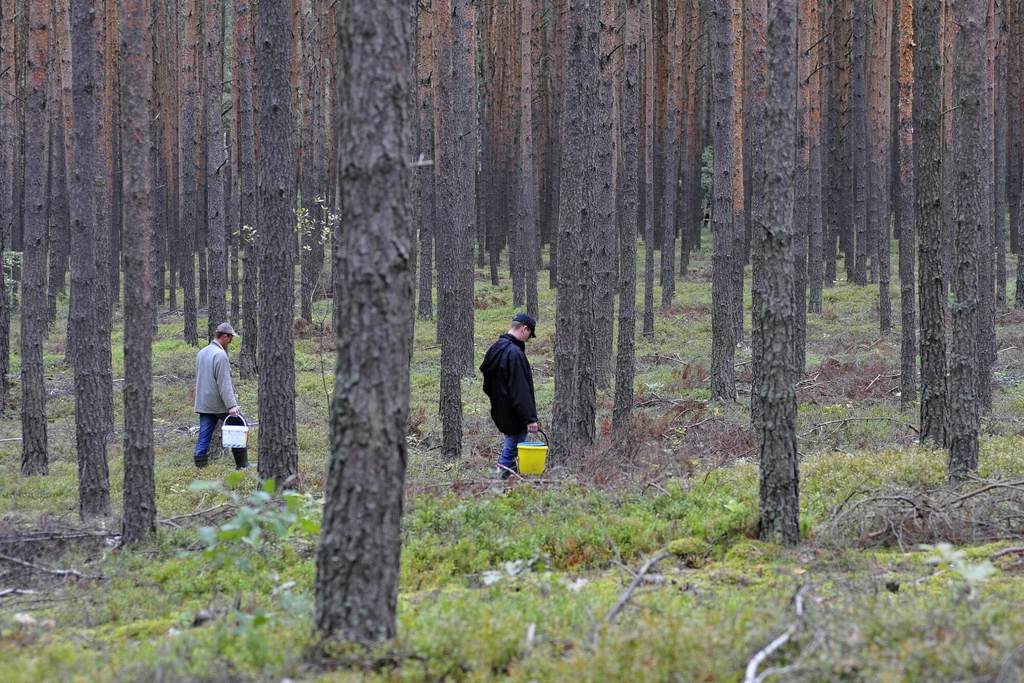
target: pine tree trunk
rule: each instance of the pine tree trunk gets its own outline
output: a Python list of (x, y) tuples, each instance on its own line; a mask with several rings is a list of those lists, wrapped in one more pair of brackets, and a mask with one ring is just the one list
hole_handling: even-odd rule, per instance
[[(125, 301), (125, 329), (145, 330), (151, 325), (150, 244), (150, 138), (151, 133), (149, 103), (152, 86), (149, 30), (151, 18), (148, 0), (121, 0), (121, 51), (124, 58), (124, 91), (122, 101), (124, 121), (124, 212), (126, 224), (134, 227), (124, 233)], [(151, 340), (149, 334), (125, 334), (124, 342), (125, 374), (124, 397), (124, 492), (122, 544), (130, 545), (155, 532), (156, 498), (154, 471), (152, 415)]]
[[(341, 99), (342, 148), (346, 150), (338, 271), (346, 297), (340, 302), (338, 359), (332, 408), (331, 459), (326, 489), (322, 537), (317, 559), (315, 623), (320, 632), (358, 643), (371, 643), (395, 637), (405, 468), (408, 456), (406, 435), (409, 406), (409, 373), (414, 277), (408, 255), (413, 246), (410, 172), (407, 165), (411, 148), (409, 94), (412, 89), (408, 4), (399, 0), (365, 3), (342, 0), (337, 11), (341, 65), (337, 96)], [(382, 347), (381, 333), (392, 341)]]
[(917, 166), (916, 190), (919, 273), (921, 381), (920, 418), (922, 443), (946, 446), (946, 419), (947, 405), (945, 317), (947, 301), (943, 266), (944, 252), (943, 226), (942, 134), (940, 24), (940, 0), (917, 0), (914, 7), (914, 29), (915, 43), (914, 66), (915, 86), (913, 110)]
[(556, 306), (555, 375), (551, 456), (552, 465), (579, 464), (586, 448), (593, 442), (596, 405), (595, 348), (594, 343), (596, 274), (594, 261), (596, 218), (591, 208), (595, 199), (597, 151), (596, 120), (599, 72), (599, 0), (569, 0), (568, 34), (563, 115), (563, 144), (559, 220), (557, 240), (560, 257)]
[[(751, 132), (750, 153), (745, 162), (750, 166), (751, 188), (751, 202), (748, 208), (752, 218), (752, 230), (750, 239), (752, 280), (751, 285), (751, 354), (752, 386), (758, 386), (761, 381), (763, 348), (762, 323), (760, 318), (763, 309), (765, 265), (762, 246), (764, 237), (763, 192), (765, 161), (765, 136), (766, 58), (767, 40), (766, 36), (767, 8), (766, 0), (752, 0), (745, 4), (747, 28), (749, 39), (748, 56), (746, 60), (751, 75), (748, 112), (745, 120)], [(762, 418), (762, 408), (759, 393), (751, 391), (750, 405), (751, 413), (751, 423), (756, 427), (760, 425)]]
[(14, 91), (14, 53), (12, 49), (14, 28), (14, 0), (3, 0), (0, 4), (0, 104), (0, 192), (0, 206), (3, 210), (0, 216), (0, 412), (7, 408), (10, 386), (10, 335), (12, 300), (6, 276), (1, 266), (6, 260), (6, 251), (11, 247), (13, 232), (12, 190), (14, 165), (13, 159), (17, 146), (14, 140), (15, 119), (12, 95)]
[[(809, 250), (807, 278), (809, 282), (809, 296), (807, 312), (821, 315), (823, 306), (824, 262), (824, 250), (825, 228), (823, 224), (823, 173), (822, 169), (823, 143), (822, 111), (824, 102), (821, 69), (813, 66), (809, 78), (809, 162), (807, 227)], [(811, 52), (803, 57), (813, 64), (825, 62), (821, 33), (821, 3), (817, 0), (808, 0), (808, 42)]]
[(632, 435), (634, 397), (636, 310), (636, 261), (640, 167), (640, 62), (640, 33), (644, 10), (642, 0), (626, 0), (623, 52), (623, 77), (621, 83), (621, 122), (619, 139), (620, 159), (617, 185), (621, 210), (618, 217), (620, 264), (619, 281), (619, 321), (615, 384), (615, 399), (612, 425), (613, 441), (625, 450)]
[[(596, 133), (597, 163), (596, 241), (595, 260), (597, 289), (595, 315), (596, 378), (599, 388), (609, 388), (613, 372), (613, 350), (616, 284), (618, 277), (618, 267), (616, 242), (615, 185), (615, 154), (617, 149), (614, 132), (614, 58), (617, 54), (616, 16), (617, 10), (612, 0), (599, 0), (601, 7), (601, 18), (599, 43), (600, 71), (598, 84)], [(669, 292), (674, 284), (674, 273), (669, 272)], [(666, 232), (674, 234), (674, 222), (666, 226)], [(664, 247), (662, 263), (666, 263)]]
[(239, 173), (240, 180), (239, 199), (239, 215), (242, 245), (244, 251), (242, 293), (242, 336), (239, 356), (240, 376), (244, 379), (254, 379), (257, 375), (257, 355), (259, 334), (257, 319), (258, 297), (259, 244), (257, 176), (254, 122), (253, 36), (250, 0), (236, 0), (235, 11), (235, 40), (237, 63), (238, 115)]
[(643, 55), (643, 75), (641, 87), (641, 102), (640, 124), (642, 137), (641, 144), (642, 182), (640, 192), (639, 209), (640, 219), (643, 230), (645, 249), (643, 336), (649, 340), (654, 339), (654, 267), (655, 251), (653, 169), (654, 129), (654, 111), (653, 22), (653, 0), (644, 0), (644, 36), (641, 40), (641, 47)]
[[(521, 73), (520, 98), (520, 146), (521, 172), (519, 182), (519, 212), (523, 243), (520, 248), (524, 256), (524, 271), (526, 308), (529, 315), (536, 317), (540, 313), (537, 288), (537, 238), (538, 196), (536, 184), (536, 150), (533, 134), (533, 56), (532, 47), (533, 5), (532, 0), (520, 0), (520, 51)], [(612, 293), (612, 304), (614, 307), (614, 293)]]
[(182, 200), (179, 253), (179, 268), (180, 282), (183, 289), (184, 336), (187, 343), (193, 346), (198, 346), (198, 332), (195, 272), (195, 258), (198, 228), (199, 180), (197, 174), (199, 167), (199, 144), (200, 134), (196, 104), (199, 95), (197, 57), (202, 52), (199, 37), (199, 17), (198, 0), (186, 0), (183, 18), (182, 76), (181, 151), (180, 159), (181, 195)]
[(891, 193), (887, 185), (890, 179), (890, 157), (889, 146), (891, 137), (889, 104), (891, 100), (890, 89), (891, 12), (888, 7), (888, 0), (875, 0), (870, 75), (870, 172), (869, 229), (876, 245), (873, 252), (879, 284), (880, 335), (887, 336), (891, 331), (890, 266), (891, 259), (890, 216), (890, 205)]
[(733, 100), (734, 104), (733, 139), (734, 171), (732, 175), (732, 243), (730, 249), (732, 257), (732, 269), (730, 286), (731, 300), (730, 306), (734, 325), (734, 344), (741, 344), (744, 338), (745, 305), (744, 296), (745, 265), (748, 259), (746, 186), (747, 174), (744, 143), (744, 96), (745, 76), (744, 44), (742, 26), (743, 18), (742, 7), (734, 9), (734, 29), (736, 38), (733, 42)]
[(980, 415), (988, 415), (992, 409), (992, 367), (995, 362), (997, 346), (995, 326), (995, 280), (996, 258), (995, 250), (994, 181), (995, 158), (994, 153), (994, 127), (995, 121), (993, 95), (995, 90), (994, 65), (995, 38), (993, 29), (994, 19), (991, 10), (992, 0), (986, 0), (987, 17), (985, 37), (986, 89), (982, 105), (982, 150), (981, 219), (978, 248), (979, 325), (978, 330), (978, 399)]
[[(103, 407), (107, 386), (100, 352), (103, 334), (107, 330), (101, 298), (106, 296), (98, 262), (104, 259), (102, 234), (106, 231), (106, 224), (100, 221), (97, 206), (105, 202), (104, 162), (98, 156), (102, 95), (102, 49), (101, 16), (94, 0), (75, 0), (72, 5), (73, 159), (71, 182), (71, 304), (69, 314), (69, 329), (73, 331), (72, 361), (74, 370), (76, 439), (79, 469), (79, 511), (82, 519), (110, 513), (109, 475), (106, 450), (107, 431)], [(109, 354), (105, 360), (109, 368)]]
[[(66, 283), (70, 253), (70, 209), (68, 204), (66, 150), (64, 131), (64, 121), (63, 104), (61, 100), (62, 83), (53, 89), (51, 96), (51, 113), (49, 151), (50, 155), (49, 228), (49, 242), (50, 252), (47, 294), (47, 320), (49, 324), (56, 321), (58, 294), (66, 293)], [(62, 75), (56, 74), (55, 79), (61, 83)]]
[(760, 428), (760, 539), (794, 546), (799, 540), (799, 509), (796, 425), (797, 409), (792, 347), (795, 341), (795, 313), (793, 309), (794, 268), (793, 227), (797, 90), (797, 0), (769, 0), (765, 144), (764, 225), (765, 293), (761, 320), (764, 343), (761, 382), (755, 389), (760, 395), (764, 413)]
[(852, 59), (852, 108), (851, 117), (852, 125), (850, 143), (852, 147), (853, 179), (853, 205), (854, 245), (856, 257), (852, 281), (859, 286), (866, 286), (869, 282), (867, 264), (870, 253), (869, 247), (868, 194), (868, 177), (869, 173), (867, 91), (868, 69), (868, 20), (865, 0), (854, 0)]
[(258, 397), (260, 413), (258, 474), (261, 480), (274, 479), (282, 486), (298, 473), (295, 397), (294, 326), (294, 295), (296, 179), (296, 146), (294, 122), (297, 63), (293, 7), (287, 2), (265, 3), (257, 5), (256, 39), (257, 105), (258, 118), (256, 131), (260, 142), (259, 181), (260, 247), (258, 321), (260, 341), (258, 355), (260, 378)]
[(222, 87), (223, 75), (221, 35), (221, 10), (220, 3), (204, 0), (204, 77), (205, 81), (204, 104), (206, 131), (206, 218), (208, 254), (208, 293), (207, 338), (212, 339), (217, 325), (227, 320), (227, 241), (224, 210), (225, 204), (224, 179), (224, 150), (222, 130)]
[(979, 382), (984, 375), (980, 372), (985, 350), (979, 347), (978, 331), (982, 323), (979, 265), (979, 249), (983, 244), (981, 233), (985, 226), (983, 201), (985, 177), (983, 150), (987, 91), (985, 36), (987, 0), (964, 0), (954, 8), (954, 16), (959, 29), (954, 37), (953, 87), (956, 94), (956, 108), (954, 112), (954, 148), (957, 184), (956, 239), (956, 271), (953, 296), (953, 346), (950, 358), (950, 408), (947, 426), (949, 433), (949, 477), (951, 484), (958, 484), (978, 468), (979, 405)]
[(25, 187), (22, 298), (20, 339), (21, 351), (21, 408), (22, 442), (21, 472), (23, 476), (48, 475), (46, 400), (44, 381), (43, 345), (47, 335), (46, 296), (49, 204), (47, 192), (49, 141), (48, 116), (47, 59), (50, 21), (50, 3), (45, 0), (37, 0), (29, 7), (26, 98), (27, 122), (25, 130)]
[(473, 264), (476, 214), (476, 172), (478, 147), (475, 78), (474, 6), (471, 0), (452, 0), (452, 66), (456, 130), (456, 156), (458, 185), (456, 223), (458, 239), (457, 250), (452, 256), (457, 259), (458, 288), (457, 325), (445, 331), (455, 337), (458, 367), (461, 377), (471, 377), (476, 369), (474, 341), (475, 281), (473, 268), (466, 266)]
[[(417, 176), (419, 207), (419, 281), (418, 316), (425, 321), (434, 316), (433, 301), (434, 238), (436, 231), (435, 204), (435, 173), (432, 165), (418, 169)], [(420, 28), (419, 51), (417, 65), (417, 86), (419, 115), (417, 158), (434, 162), (434, 108), (433, 91), (436, 74), (433, 59), (433, 14), (421, 2), (419, 6)]]
[(916, 224), (915, 185), (913, 99), (914, 81), (914, 33), (912, 0), (895, 0), (898, 16), (899, 74), (898, 89), (899, 93), (898, 106), (898, 200), (895, 213), (895, 229), (899, 239), (899, 269), (901, 300), (901, 375), (900, 379), (901, 409), (906, 411), (917, 394), (916, 362), (917, 346), (914, 285), (915, 281), (915, 228)]
[(734, 331), (732, 285), (733, 197), (734, 150), (733, 133), (734, 109), (733, 81), (733, 47), (734, 34), (731, 4), (728, 0), (718, 0), (715, 12), (715, 49), (713, 86), (715, 107), (714, 164), (714, 223), (713, 246), (711, 399), (734, 400), (736, 396), (734, 369), (735, 340)]
[(465, 191), (468, 174), (472, 174), (474, 169), (460, 164), (458, 139), (462, 132), (456, 112), (456, 92), (459, 81), (455, 71), (465, 66), (458, 61), (453, 49), (454, 35), (460, 29), (453, 0), (434, 0), (435, 62), (438, 78), (436, 87), (437, 125), (437, 145), (435, 157), (437, 204), (438, 313), (437, 318), (438, 340), (441, 346), (440, 403), (439, 407), (443, 428), (443, 454), (446, 459), (455, 460), (461, 457), (462, 415), (460, 345), (455, 332), (461, 321), (460, 270), (467, 265), (461, 261), (462, 245), (461, 220), (469, 218), (461, 212), (460, 191)]
[(1007, 165), (1007, 137), (1008, 133), (1007, 118), (1008, 107), (1006, 97), (1006, 42), (1005, 21), (999, 16), (994, 16), (993, 21), (998, 22), (996, 39), (994, 108), (994, 162), (993, 166), (994, 178), (994, 221), (995, 225), (994, 242), (996, 256), (995, 267), (995, 306), (997, 310), (1004, 310), (1007, 305), (1006, 231)]

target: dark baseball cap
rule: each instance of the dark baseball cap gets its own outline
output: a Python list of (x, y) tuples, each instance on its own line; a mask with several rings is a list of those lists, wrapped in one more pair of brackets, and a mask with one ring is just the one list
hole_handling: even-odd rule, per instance
[(530, 337), (535, 339), (536, 335), (535, 332), (536, 322), (534, 318), (524, 313), (520, 313), (513, 318), (513, 322), (517, 322), (526, 326), (531, 331)]

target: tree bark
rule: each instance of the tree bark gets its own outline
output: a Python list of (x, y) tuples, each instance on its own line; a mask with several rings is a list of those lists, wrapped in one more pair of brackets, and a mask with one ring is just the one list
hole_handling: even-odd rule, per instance
[(596, 122), (599, 70), (599, 0), (569, 0), (567, 59), (563, 117), (563, 146), (558, 237), (558, 288), (556, 304), (555, 383), (550, 457), (553, 465), (579, 464), (585, 448), (593, 442), (595, 433), (596, 391), (594, 334), (596, 277), (594, 259), (596, 223), (593, 207), (595, 197), (597, 152)]
[[(94, 0), (74, 0), (72, 25), (73, 137), (71, 189), (72, 246), (71, 261), (71, 299), (69, 329), (73, 331), (72, 361), (74, 370), (76, 439), (79, 469), (79, 512), (82, 519), (110, 513), (109, 475), (106, 450), (107, 429), (103, 407), (109, 381), (100, 352), (104, 332), (109, 330), (109, 321), (104, 321), (104, 307), (98, 303), (105, 294), (99, 263), (104, 257), (102, 235), (108, 226), (99, 220), (98, 204), (105, 202), (105, 181), (98, 146), (103, 89), (101, 16)], [(105, 360), (109, 368), (109, 354)]]
[[(434, 316), (433, 300), (434, 238), (436, 231), (435, 204), (435, 173), (432, 165), (420, 169), (416, 172), (418, 188), (419, 210), (419, 279), (418, 316), (425, 321)], [(434, 162), (434, 104), (433, 91), (436, 74), (433, 59), (433, 11), (419, 3), (420, 28), (419, 51), (417, 65), (417, 84), (419, 115), (417, 157), (426, 161)]]
[[(341, 66), (337, 96), (342, 99), (341, 141), (345, 162), (341, 183), (344, 212), (339, 235), (339, 273), (342, 290), (337, 329), (339, 351), (332, 408), (331, 458), (325, 497), (323, 529), (317, 559), (316, 594), (316, 626), (326, 636), (336, 635), (357, 643), (371, 643), (395, 637), (404, 481), (408, 453), (406, 435), (409, 406), (409, 366), (415, 278), (408, 258), (412, 248), (411, 173), (409, 169), (412, 76), (407, 2), (395, 0), (366, 3), (342, 0), (337, 13)], [(380, 345), (381, 333), (391, 342)]]
[(181, 238), (179, 246), (179, 273), (183, 294), (184, 336), (187, 343), (193, 346), (199, 345), (195, 274), (195, 256), (197, 241), (198, 205), (200, 199), (198, 174), (199, 164), (199, 144), (200, 134), (196, 104), (199, 80), (197, 57), (202, 52), (199, 36), (199, 15), (198, 0), (186, 0), (183, 10), (183, 28), (184, 44), (182, 48), (182, 93), (180, 174), (181, 180)]
[(150, 256), (150, 235), (153, 216), (150, 211), (150, 169), (151, 133), (149, 104), (152, 88), (152, 69), (150, 57), (150, 36), (151, 14), (148, 0), (121, 0), (120, 27), (121, 53), (124, 58), (124, 90), (122, 100), (124, 123), (123, 149), (124, 153), (124, 213), (126, 224), (134, 228), (125, 232), (123, 248), (125, 275), (125, 328), (141, 332), (124, 336), (125, 379), (124, 390), (124, 467), (122, 543), (128, 546), (155, 532), (156, 509), (152, 417), (151, 335), (143, 333), (152, 323)]
[[(533, 5), (532, 0), (520, 0), (520, 52), (521, 72), (520, 95), (520, 149), (521, 169), (518, 202), (522, 241), (521, 250), (524, 256), (524, 267), (523, 272), (527, 313), (535, 318), (539, 313), (537, 285), (537, 238), (538, 196), (536, 184), (536, 151), (533, 135), (533, 82), (532, 45)], [(611, 292), (612, 306), (614, 306), (614, 292)]]
[(623, 77), (621, 83), (621, 122), (619, 140), (620, 156), (617, 187), (620, 201), (621, 212), (618, 217), (620, 263), (619, 282), (619, 322), (615, 385), (615, 398), (612, 427), (614, 441), (621, 448), (626, 447), (632, 435), (634, 397), (636, 310), (636, 262), (640, 165), (640, 131), (639, 118), (641, 103), (639, 95), (640, 77), (640, 32), (644, 9), (642, 0), (627, 0), (623, 49)]
[(643, 177), (640, 193), (640, 219), (643, 230), (645, 249), (643, 336), (652, 341), (654, 337), (654, 267), (655, 251), (653, 169), (654, 131), (654, 99), (653, 16), (653, 0), (645, 0), (643, 25), (644, 29), (644, 38), (640, 41), (643, 54), (642, 104), (640, 125), (643, 137), (641, 145), (641, 157)]
[(915, 209), (915, 179), (913, 102), (914, 90), (914, 33), (912, 0), (896, 0), (898, 19), (899, 70), (898, 91), (898, 116), (899, 128), (897, 132), (898, 148), (898, 200), (895, 213), (895, 229), (899, 239), (899, 269), (901, 300), (901, 375), (900, 379), (901, 409), (905, 411), (917, 394), (916, 362), (917, 346), (914, 285), (915, 281), (915, 259), (914, 255), (916, 214)]
[(957, 184), (956, 235), (956, 273), (953, 296), (953, 345), (950, 361), (950, 407), (947, 429), (949, 433), (949, 477), (951, 484), (958, 484), (978, 468), (979, 405), (978, 396), (984, 350), (979, 348), (978, 331), (982, 323), (981, 312), (979, 248), (982, 244), (981, 233), (985, 228), (983, 199), (985, 178), (983, 163), (984, 155), (979, 153), (984, 144), (986, 86), (987, 82), (985, 38), (987, 0), (965, 0), (954, 8), (954, 17), (959, 28), (954, 37), (956, 58), (953, 63), (953, 85), (957, 105), (954, 113), (954, 148)]
[(296, 72), (297, 67), (295, 13), (289, 3), (263, 3), (257, 6), (256, 40), (257, 102), (258, 119), (256, 131), (260, 143), (259, 180), (260, 223), (258, 324), (260, 341), (258, 355), (260, 378), (258, 393), (260, 415), (258, 471), (261, 480), (274, 479), (283, 487), (298, 473), (295, 396), (294, 327), (293, 323), (295, 248), (296, 169), (297, 151), (294, 126)]
[(14, 137), (15, 118), (14, 111), (14, 43), (14, 0), (3, 0), (0, 4), (0, 105), (0, 184), (0, 413), (7, 407), (10, 384), (10, 338), (12, 299), (6, 276), (2, 269), (6, 251), (12, 246), (13, 228), (13, 212), (12, 191), (14, 168), (13, 158), (17, 147)]
[[(618, 52), (616, 48), (619, 38), (616, 34), (616, 20), (617, 10), (612, 0), (599, 0), (601, 7), (599, 50), (600, 70), (598, 85), (596, 135), (598, 186), (596, 207), (595, 262), (597, 289), (595, 305), (595, 325), (596, 377), (598, 386), (604, 389), (608, 388), (614, 373), (613, 352), (616, 283), (618, 279), (618, 258), (615, 204), (616, 200), (615, 173), (617, 145), (614, 122), (614, 59)], [(670, 273), (669, 292), (674, 284), (674, 273)], [(674, 235), (674, 222), (665, 229)], [(666, 263), (664, 247), (662, 263)]]
[(824, 63), (825, 59), (821, 35), (821, 3), (817, 0), (807, 0), (808, 10), (808, 53), (803, 55), (811, 64), (809, 79), (809, 152), (808, 205), (807, 223), (809, 254), (807, 277), (809, 285), (808, 313), (822, 314), (823, 303), (825, 227), (823, 223), (823, 174), (822, 170), (823, 142), (822, 111), (824, 103), (821, 68), (815, 65)]
[(216, 326), (227, 320), (227, 240), (225, 223), (224, 152), (222, 129), (222, 91), (223, 73), (221, 35), (221, 4), (212, 0), (204, 0), (204, 77), (205, 81), (204, 106), (206, 129), (206, 227), (208, 263), (208, 290), (207, 339), (213, 339)]
[(890, 265), (891, 261), (890, 214), (891, 193), (887, 185), (890, 179), (890, 171), (891, 115), (889, 108), (891, 100), (890, 91), (891, 13), (888, 0), (876, 0), (874, 13), (870, 77), (870, 114), (869, 159), (870, 199), (868, 213), (871, 234), (876, 245), (873, 251), (879, 283), (879, 302), (880, 334), (886, 336), (891, 332)]
[(795, 342), (793, 224), (796, 112), (797, 101), (796, 0), (769, 0), (764, 185), (764, 253), (766, 277), (762, 322), (764, 368), (757, 391), (760, 395), (764, 413), (760, 428), (760, 539), (794, 546), (799, 540), (799, 506), (796, 426), (797, 410), (792, 346)]
[(734, 400), (736, 396), (734, 371), (735, 333), (732, 311), (732, 260), (734, 144), (733, 139), (734, 99), (732, 79), (734, 30), (731, 3), (727, 0), (718, 0), (715, 17), (715, 50), (713, 86), (715, 106), (714, 164), (714, 223), (713, 246), (711, 391), (711, 399)]
[[(750, 153), (745, 162), (750, 166), (751, 188), (751, 200), (750, 207), (752, 230), (750, 239), (752, 280), (751, 285), (751, 325), (752, 387), (760, 384), (763, 367), (762, 311), (765, 283), (765, 265), (762, 247), (764, 236), (763, 190), (765, 155), (764, 149), (765, 139), (766, 58), (767, 40), (766, 35), (767, 7), (766, 0), (752, 0), (745, 4), (746, 18), (748, 25), (749, 42), (747, 63), (750, 73), (750, 92), (748, 96), (748, 111), (745, 120), (751, 132)], [(762, 408), (759, 394), (752, 390), (750, 401), (751, 423), (756, 426), (760, 425), (762, 417)]]
[(44, 381), (43, 345), (47, 335), (47, 304), (46, 297), (49, 202), (47, 197), (48, 159), (49, 153), (47, 63), (50, 23), (50, 3), (46, 0), (37, 0), (29, 6), (26, 98), (27, 120), (25, 130), (25, 195), (21, 325), (20, 335), (21, 353), (21, 408), (22, 442), (21, 472), (23, 476), (48, 475), (46, 400)]
[(913, 109), (917, 166), (916, 188), (919, 276), (921, 380), (920, 419), (922, 442), (946, 446), (946, 419), (947, 403), (945, 317), (947, 299), (943, 266), (944, 246), (942, 222), (943, 210), (940, 16), (940, 0), (917, 0), (914, 7), (914, 24), (915, 48), (914, 61), (915, 87)]
[(236, 0), (235, 11), (235, 40), (237, 63), (236, 73), (238, 96), (238, 164), (240, 184), (239, 193), (239, 215), (241, 226), (241, 241), (244, 249), (242, 295), (243, 300), (241, 349), (239, 356), (240, 376), (244, 379), (253, 379), (257, 376), (258, 330), (257, 316), (258, 306), (259, 235), (258, 222), (258, 194), (254, 116), (253, 37), (250, 0)]

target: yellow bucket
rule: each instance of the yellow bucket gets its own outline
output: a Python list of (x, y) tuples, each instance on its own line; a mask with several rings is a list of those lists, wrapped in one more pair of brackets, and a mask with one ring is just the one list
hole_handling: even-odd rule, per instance
[(527, 474), (542, 475), (545, 468), (546, 455), (548, 450), (547, 437), (542, 431), (546, 442), (522, 442), (518, 444), (518, 470), (520, 474)]

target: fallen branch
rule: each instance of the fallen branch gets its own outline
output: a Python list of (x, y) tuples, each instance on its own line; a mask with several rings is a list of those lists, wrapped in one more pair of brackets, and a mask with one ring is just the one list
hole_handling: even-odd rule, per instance
[(644, 577), (653, 567), (656, 563), (665, 558), (668, 554), (667, 550), (663, 550), (646, 561), (636, 573), (626, 591), (622, 594), (617, 602), (606, 615), (603, 623), (610, 624), (630, 600), (633, 593)]
[(0, 560), (53, 575), (66, 577), (69, 576), (74, 576), (79, 579), (83, 579), (102, 580), (102, 576), (87, 575), (73, 569), (67, 570), (53, 569), (34, 564), (20, 559), (0, 554)]
[(206, 515), (224, 508), (233, 508), (237, 506), (233, 503), (223, 503), (197, 512), (175, 516), (174, 517), (159, 519), (158, 523), (181, 528), (174, 522), (181, 520)]
[(996, 552), (989, 556), (989, 560), (992, 561), (1000, 557), (1013, 554), (1024, 554), (1024, 547), (1011, 547)]
[(891, 422), (907, 428), (920, 435), (920, 430), (913, 425), (894, 418), (884, 417), (849, 417), (847, 418), (819, 423), (815, 423), (814, 428), (797, 438), (802, 438), (807, 436), (820, 428), (832, 425), (841, 424), (857, 421), (878, 421)]
[(32, 595), (37, 593), (37, 591), (25, 589), (10, 588), (6, 589), (0, 590), (0, 598), (6, 597), (10, 595)]
[(760, 666), (770, 655), (788, 642), (796, 630), (796, 624), (794, 623), (780, 636), (774, 640), (761, 650), (751, 659), (746, 668), (745, 674), (744, 683), (760, 683), (764, 678), (757, 676), (757, 670)]

